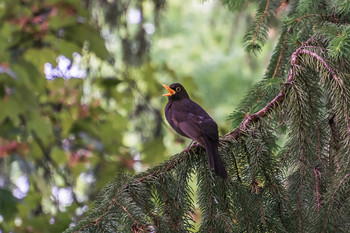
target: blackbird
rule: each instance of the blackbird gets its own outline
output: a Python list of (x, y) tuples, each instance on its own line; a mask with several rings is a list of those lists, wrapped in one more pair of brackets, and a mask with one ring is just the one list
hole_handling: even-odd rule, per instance
[(208, 157), (210, 168), (215, 170), (215, 173), (225, 179), (227, 178), (227, 173), (219, 154), (218, 147), (219, 141), (218, 132), (218, 128), (216, 123), (201, 106), (191, 100), (188, 94), (182, 85), (178, 83), (174, 83), (169, 86), (162, 84), (167, 89), (168, 93), (163, 95), (168, 97), (168, 102), (165, 108), (165, 116), (168, 122), (176, 132), (185, 137), (190, 138), (206, 149)]

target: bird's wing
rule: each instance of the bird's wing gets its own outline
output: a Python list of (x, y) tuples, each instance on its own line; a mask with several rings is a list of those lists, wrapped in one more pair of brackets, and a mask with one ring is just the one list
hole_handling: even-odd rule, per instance
[(170, 118), (170, 122), (174, 125), (173, 128), (177, 128), (176, 132), (182, 132), (188, 137), (193, 139), (198, 142), (201, 146), (205, 147), (204, 136), (211, 138), (217, 138), (217, 126), (214, 121), (201, 106), (189, 99), (184, 99), (183, 101), (177, 102), (172, 103), (171, 109), (176, 109), (176, 112), (172, 111), (168, 116)]
[(202, 136), (199, 132), (200, 129), (196, 125), (192, 124), (189, 122), (182, 122), (179, 124), (179, 128), (187, 135), (187, 137), (191, 138), (197, 142), (202, 146), (205, 147), (204, 140)]
[[(216, 123), (209, 117), (207, 117), (204, 115), (196, 115), (192, 113), (187, 113), (187, 120), (179, 123), (179, 128), (189, 137), (193, 139), (206, 149), (208, 156), (209, 162), (211, 169), (215, 169), (216, 167), (215, 163), (218, 159), (215, 157), (219, 157), (218, 150), (218, 131)], [(217, 166), (220, 173), (221, 170), (220, 164)]]
[(208, 120), (206, 116), (196, 115), (193, 113), (188, 113), (186, 119), (186, 120), (179, 122), (179, 128), (189, 137), (193, 139), (198, 142), (201, 146), (205, 147), (204, 136), (205, 136), (207, 132), (205, 132), (205, 127), (207, 124)]

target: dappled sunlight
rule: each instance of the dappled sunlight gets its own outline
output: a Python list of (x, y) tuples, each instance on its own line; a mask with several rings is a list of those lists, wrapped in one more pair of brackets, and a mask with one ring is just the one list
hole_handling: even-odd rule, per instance
[(44, 70), (45, 75), (48, 80), (53, 80), (57, 78), (62, 78), (66, 80), (68, 80), (72, 78), (81, 79), (85, 78), (87, 76), (87, 72), (86, 70), (81, 68), (81, 62), (82, 58), (80, 54), (78, 53), (73, 53), (73, 62), (65, 56), (61, 55), (57, 58), (57, 66), (55, 67), (50, 63), (45, 63)]

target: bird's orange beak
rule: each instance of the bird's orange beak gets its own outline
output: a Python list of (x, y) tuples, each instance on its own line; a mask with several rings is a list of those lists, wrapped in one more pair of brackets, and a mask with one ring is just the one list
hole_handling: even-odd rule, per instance
[(163, 87), (167, 89), (168, 93), (167, 94), (163, 94), (163, 96), (171, 96), (175, 94), (176, 92), (168, 86), (164, 84), (162, 84)]

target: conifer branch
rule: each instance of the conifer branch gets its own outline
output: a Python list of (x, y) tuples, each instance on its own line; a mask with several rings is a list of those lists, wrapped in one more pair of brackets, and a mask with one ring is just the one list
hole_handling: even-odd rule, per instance
[[(181, 152), (178, 156), (173, 159), (168, 161), (165, 165), (165, 166), (160, 169), (156, 169), (155, 167), (155, 171), (147, 173), (146, 174), (142, 173), (142, 176), (140, 176), (136, 175), (135, 180), (135, 181), (140, 182), (144, 182), (142, 181), (153, 179), (153, 178), (158, 176), (161, 173), (165, 173), (175, 168), (178, 164), (182, 162), (184, 157), (191, 155), (191, 150), (188, 151), (190, 152), (184, 152), (186, 151)], [(194, 149), (199, 148), (199, 145), (193, 145), (189, 148), (191, 149), (196, 148)]]
[[(349, 118), (347, 108), (346, 98), (343, 87), (342, 81), (336, 74), (333, 68), (319, 55), (317, 53), (307, 49), (308, 44), (313, 41), (312, 37), (299, 48), (293, 52), (290, 58), (290, 64), (289, 73), (283, 86), (279, 93), (268, 103), (256, 113), (247, 115), (241, 122), (240, 126), (220, 139), (229, 141), (236, 140), (254, 123), (258, 122), (275, 110), (284, 100), (290, 87), (293, 89), (296, 95), (300, 94), (297, 90), (294, 82), (296, 69), (299, 64), (300, 55), (305, 54), (315, 59), (323, 65), (339, 87), (343, 101), (346, 121), (350, 136)], [(122, 187), (120, 188), (123, 190), (127, 189), (128, 185), (135, 182), (140, 183), (151, 181), (155, 181), (160, 175), (171, 171), (176, 168), (179, 164), (183, 163), (188, 156), (195, 156), (200, 154), (201, 149), (197, 144), (190, 147), (189, 152), (185, 151), (175, 155), (160, 165), (148, 171), (135, 176)], [(303, 183), (305, 168), (305, 164), (301, 166), (300, 172), (301, 180), (298, 192), (297, 204), (298, 214), (298, 226), (300, 233), (302, 230), (302, 220), (301, 201), (303, 190)], [(148, 225), (143, 225), (136, 220), (128, 210), (126, 207), (112, 200), (108, 207), (111, 208), (113, 204), (119, 206), (130, 220), (138, 227), (146, 228)], [(245, 213), (245, 217), (247, 222), (249, 231), (252, 230), (252, 225), (255, 220), (250, 218), (248, 207), (241, 192), (240, 194), (242, 201), (242, 206)], [(213, 209), (213, 200), (209, 199), (209, 198), (213, 197), (213, 193), (207, 196), (208, 209), (205, 210), (209, 217), (208, 221), (212, 221), (215, 215)], [(80, 228), (81, 230), (87, 228), (93, 224), (98, 225), (108, 213), (104, 213), (103, 215), (90, 221)], [(317, 207), (320, 202), (318, 187), (318, 174), (315, 173), (315, 185)], [(344, 177), (331, 197), (331, 202), (328, 208), (327, 215), (329, 214), (332, 202), (336, 193), (340, 186), (350, 174), (350, 173)], [(300, 159), (302, 163), (304, 163), (305, 155), (304, 149), (305, 145), (300, 148), (301, 155)], [(300, 118), (303, 118), (302, 109), (299, 98), (297, 97)], [(236, 160), (234, 160), (237, 173), (237, 179), (242, 183), (241, 179), (238, 172), (238, 164), (236, 164)], [(264, 210), (260, 208), (262, 222), (266, 221), (265, 219)], [(302, 146), (304, 139), (299, 130), (299, 142)], [(211, 190), (211, 185), (207, 183), (202, 186), (207, 185), (206, 190)], [(212, 180), (208, 173), (205, 180)], [(300, 130), (302, 128), (300, 120), (299, 125)], [(326, 229), (326, 225), (324, 225), (322, 229)], [(282, 222), (282, 216), (280, 213), (280, 218)], [(278, 60), (282, 59), (282, 54)], [(109, 208), (104, 212), (109, 212)], [(190, 154), (194, 151), (194, 155)], [(325, 220), (323, 224), (327, 224)], [(279, 211), (281, 211), (280, 206), (279, 207)]]
[(242, 183), (242, 180), (239, 174), (239, 172), (237, 162), (234, 155), (233, 157), (232, 155), (234, 162), (235, 169), (236, 171), (236, 175), (239, 182)]
[(309, 105), (311, 112), (312, 117), (315, 123), (317, 131), (317, 149), (318, 159), (321, 163), (322, 162), (321, 157), (321, 152), (322, 148), (321, 141), (321, 127), (316, 115), (314, 106), (313, 105), (312, 94), (311, 96), (310, 88), (308, 82), (305, 81), (304, 83), (305, 85), (308, 89), (310, 94), (308, 95)]
[(114, 201), (114, 204), (120, 207), (128, 216), (136, 226), (140, 225), (138, 221), (134, 218), (126, 208), (126, 207), (122, 205), (116, 201)]
[(261, 17), (258, 25), (255, 32), (252, 40), (251, 45), (254, 46), (258, 33), (259, 32), (265, 18), (267, 13), (270, 2), (270, 0), (268, 0), (266, 4), (265, 10), (264, 11)]
[(323, 225), (322, 233), (325, 232), (326, 232), (326, 227), (328, 222), (328, 218), (330, 211), (331, 210), (333, 201), (334, 201), (335, 195), (336, 194), (340, 187), (347, 178), (348, 177), (350, 176), (350, 173), (347, 173), (342, 179), (337, 186), (332, 195), (330, 199), (330, 202), (326, 213), (324, 218)]
[[(350, 137), (350, 123), (349, 116), (347, 113), (348, 111), (345, 99), (346, 99), (343, 88), (342, 82), (337, 76), (333, 68), (320, 56), (316, 53), (309, 50), (305, 49), (312, 40), (313, 42), (313, 37), (312, 37), (304, 43), (304, 45), (299, 48), (291, 55), (291, 59), (289, 73), (286, 80), (285, 84), (293, 86), (294, 72), (294, 68), (298, 63), (298, 59), (299, 55), (303, 54), (307, 54), (315, 58), (322, 63), (334, 79), (338, 85), (341, 90), (341, 94), (343, 99), (343, 105), (345, 114), (345, 118), (347, 123), (349, 135)], [(238, 128), (229, 133), (224, 136), (227, 137), (231, 137), (235, 139), (239, 137), (242, 131), (244, 131), (250, 124), (258, 121), (269, 113), (283, 101), (285, 97), (286, 87), (285, 85), (284, 87), (275, 98), (264, 107), (260, 110), (254, 114), (248, 115), (243, 119)]]
[(283, 57), (285, 51), (287, 39), (288, 39), (289, 33), (291, 28), (290, 27), (286, 30), (288, 31), (284, 34), (284, 39), (283, 43), (279, 56), (274, 72), (272, 76), (273, 79), (276, 75), (280, 65), (280, 63)]
[(324, 66), (331, 75), (338, 86), (340, 90), (340, 94), (342, 99), (342, 105), (343, 103), (345, 121), (347, 126), (347, 129), (348, 137), (350, 137), (350, 122), (348, 108), (345, 95), (342, 81), (341, 81), (332, 67), (320, 56), (316, 53), (311, 51), (304, 48), (303, 48), (297, 53), (302, 54), (307, 54), (313, 57), (324, 65)]
[(304, 19), (310, 17), (319, 16), (321, 15), (315, 14), (307, 14), (309, 15), (305, 15), (297, 19), (296, 18), (296, 22), (298, 22), (304, 20)]
[(282, 102), (285, 96), (285, 92), (286, 88), (283, 88), (275, 98), (264, 107), (262, 109), (255, 113), (247, 116), (243, 119), (238, 128), (237, 128), (231, 132), (225, 135), (225, 138), (231, 138), (235, 139), (239, 137), (241, 135), (242, 131), (246, 130), (249, 125), (255, 122), (257, 122), (262, 118), (266, 116), (269, 113)]
[(316, 207), (317, 211), (319, 211), (321, 207), (320, 197), (319, 184), (319, 178), (321, 175), (321, 173), (318, 167), (315, 166), (313, 169), (314, 174), (315, 178), (315, 188), (314, 188), (316, 195)]
[[(303, 117), (301, 102), (301, 98), (297, 89), (295, 85), (293, 83), (292, 88), (295, 94), (295, 98), (297, 103), (297, 114), (299, 115), (298, 122), (298, 139), (300, 155), (300, 182), (298, 190), (297, 204), (298, 226), (298, 232), (303, 232), (303, 226), (302, 228), (303, 222), (301, 204), (302, 200), (303, 188), (304, 183), (305, 163), (305, 147), (304, 143), (305, 139), (304, 135), (301, 130), (302, 129)], [(291, 69), (293, 70), (294, 67), (297, 61), (297, 54), (294, 58), (292, 54), (293, 67), (291, 63)]]

